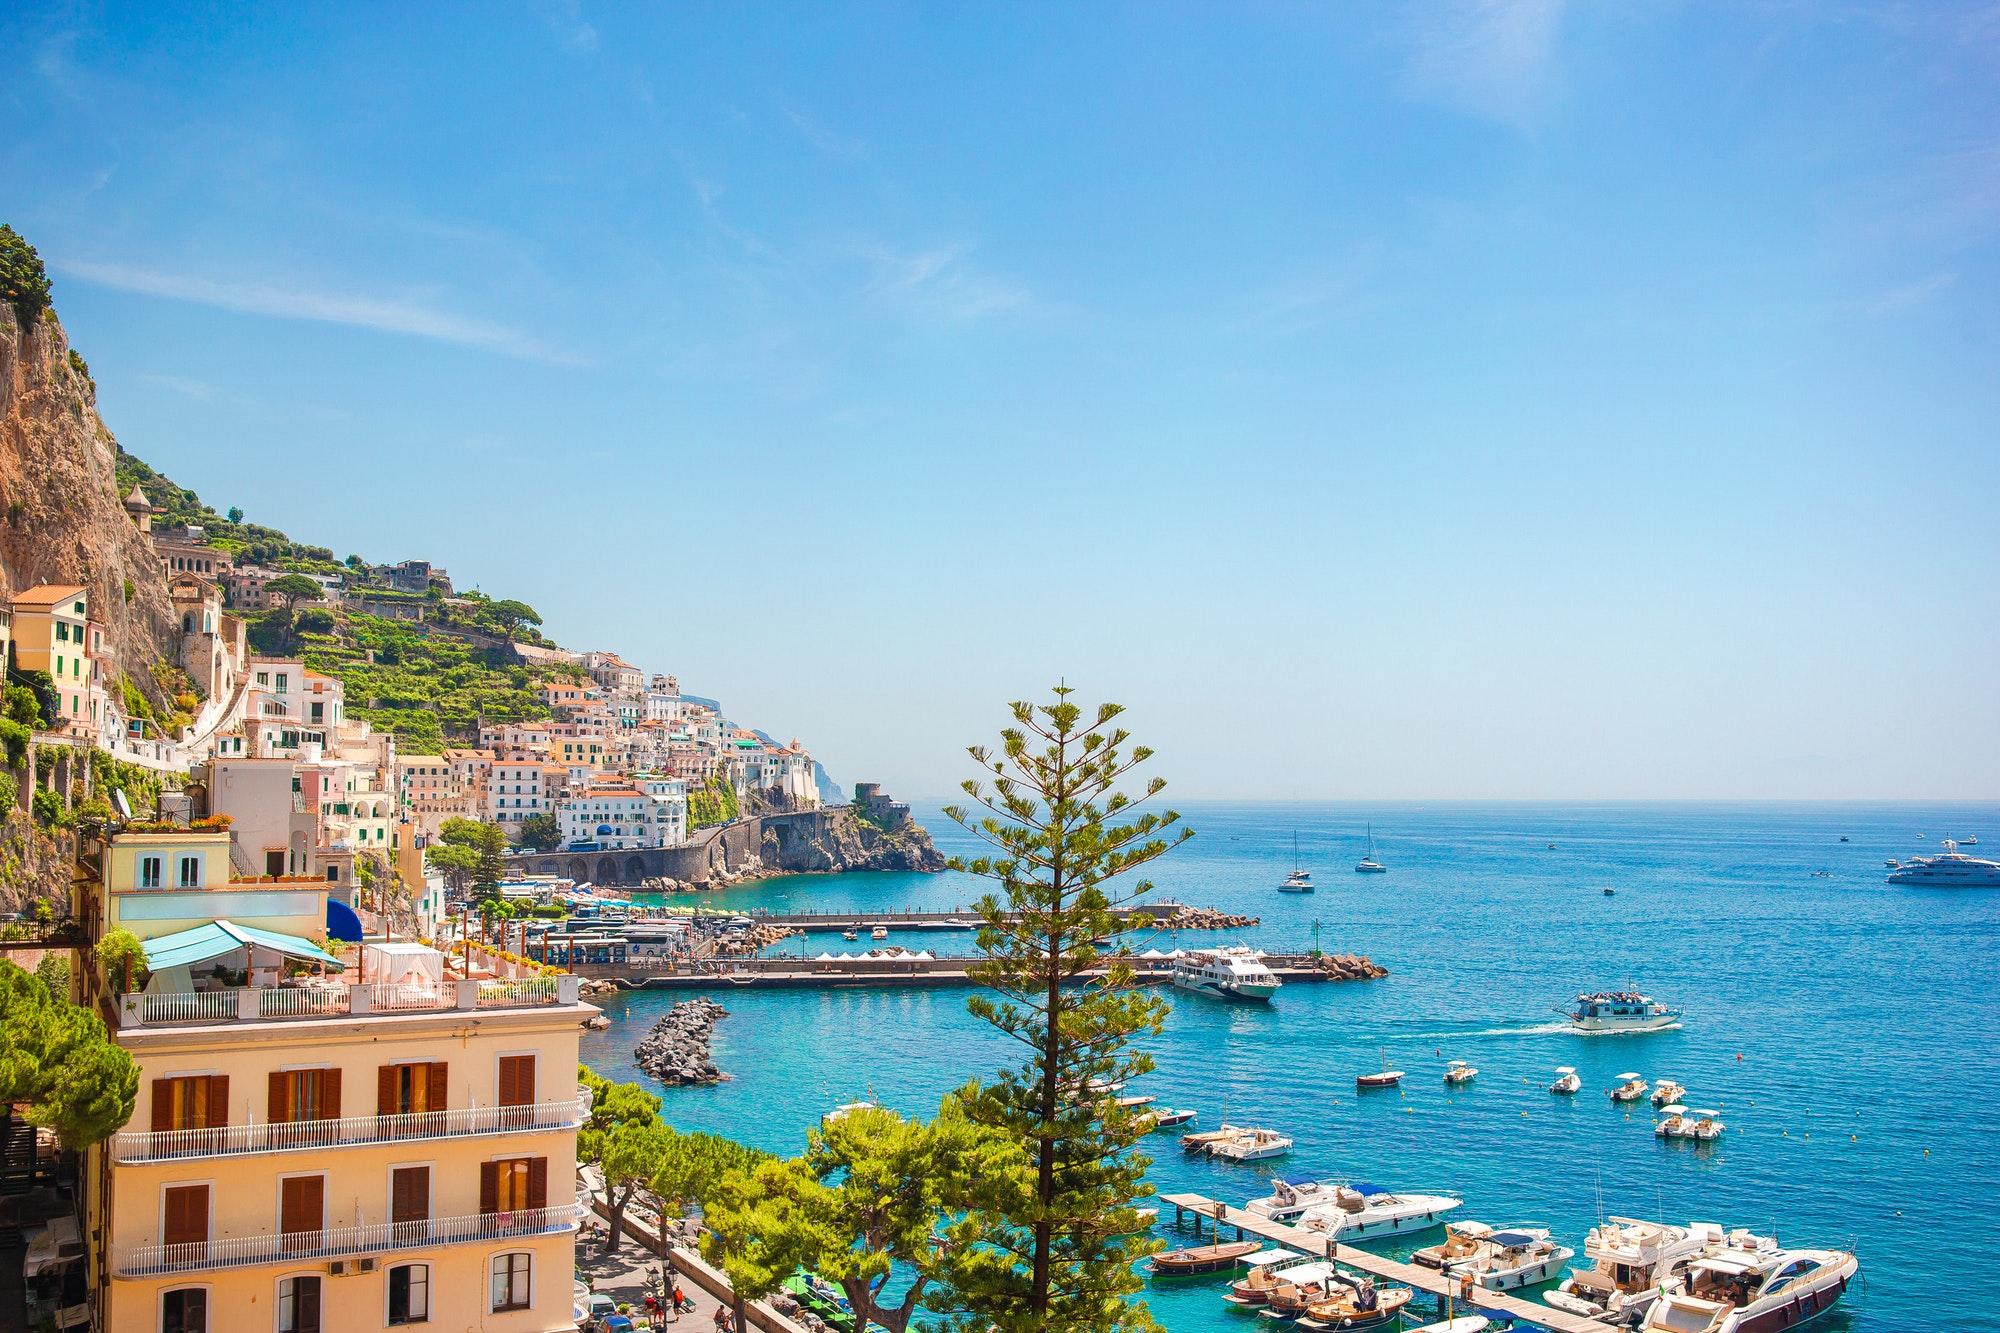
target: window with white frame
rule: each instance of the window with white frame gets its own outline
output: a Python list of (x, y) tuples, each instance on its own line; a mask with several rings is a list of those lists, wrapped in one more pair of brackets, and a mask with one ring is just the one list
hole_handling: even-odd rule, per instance
[(322, 1278), (316, 1275), (302, 1275), (281, 1279), (278, 1286), (277, 1317), (277, 1333), (322, 1333)]
[(387, 1323), (392, 1326), (429, 1322), (429, 1289), (430, 1269), (428, 1264), (404, 1264), (389, 1268)]
[(203, 857), (198, 854), (183, 854), (178, 857), (176, 883), (178, 888), (200, 888), (202, 884)]
[(139, 887), (143, 889), (161, 888), (164, 858), (159, 856), (141, 856), (139, 860)]
[(491, 1311), (496, 1312), (526, 1309), (531, 1306), (531, 1280), (532, 1256), (524, 1251), (494, 1256), (491, 1266)]
[(162, 1294), (160, 1333), (209, 1333), (207, 1288), (194, 1287), (168, 1290)]

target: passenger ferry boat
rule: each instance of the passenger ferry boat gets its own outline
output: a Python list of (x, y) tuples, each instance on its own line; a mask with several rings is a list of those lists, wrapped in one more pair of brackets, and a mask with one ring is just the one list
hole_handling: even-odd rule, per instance
[(1170, 977), (1173, 986), (1226, 999), (1269, 1000), (1281, 984), (1279, 978), (1265, 965), (1257, 952), (1242, 946), (1224, 946), (1215, 948), (1191, 950), (1174, 960)]
[(1657, 1004), (1649, 996), (1628, 992), (1600, 992), (1578, 996), (1573, 1010), (1557, 1010), (1568, 1019), (1573, 1032), (1583, 1035), (1656, 1032), (1681, 1027), (1682, 1011)]
[(1919, 857), (1898, 863), (1892, 862), (1887, 879), (1889, 883), (1915, 884), (1939, 887), (2000, 887), (2000, 862), (1968, 856), (1958, 850), (1960, 843), (1945, 838), (1942, 853), (1934, 857)]

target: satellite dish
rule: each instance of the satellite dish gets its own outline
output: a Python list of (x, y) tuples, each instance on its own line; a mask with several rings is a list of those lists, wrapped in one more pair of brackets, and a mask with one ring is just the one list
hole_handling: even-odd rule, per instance
[(111, 793), (112, 804), (123, 821), (130, 822), (133, 817), (127, 798), (123, 790), (114, 788)]

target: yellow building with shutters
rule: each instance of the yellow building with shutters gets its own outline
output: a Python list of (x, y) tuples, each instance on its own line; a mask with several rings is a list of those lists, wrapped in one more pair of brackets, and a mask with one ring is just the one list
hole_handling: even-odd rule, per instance
[(573, 1328), (575, 1132), (588, 1107), (575, 1078), (580, 1023), (597, 1011), (579, 1001), (573, 976), (498, 982), (451, 977), (437, 952), (416, 944), (365, 946), (336, 958), (321, 949), (327, 915), (323, 886), (232, 881), (226, 832), (117, 834), (104, 850), (102, 883), (79, 905), (100, 928), (120, 925), (145, 939), (149, 980), (125, 994), (120, 976), (94, 996), (142, 1072), (133, 1122), (91, 1153), (87, 1194), (99, 1328), (119, 1333), (324, 1333), (409, 1327), (527, 1333)]

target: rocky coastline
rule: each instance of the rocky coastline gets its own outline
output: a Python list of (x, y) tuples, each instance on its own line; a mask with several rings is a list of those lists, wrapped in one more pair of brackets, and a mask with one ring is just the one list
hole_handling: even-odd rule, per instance
[(709, 1048), (715, 1023), (729, 1011), (709, 999), (695, 998), (673, 1006), (633, 1050), (636, 1062), (643, 1071), (665, 1083), (683, 1086), (713, 1085), (727, 1078), (713, 1063)]
[(1171, 916), (1155, 921), (1157, 927), (1168, 930), (1223, 930), (1253, 927), (1260, 923), (1260, 918), (1222, 912), (1218, 909), (1181, 905)]

